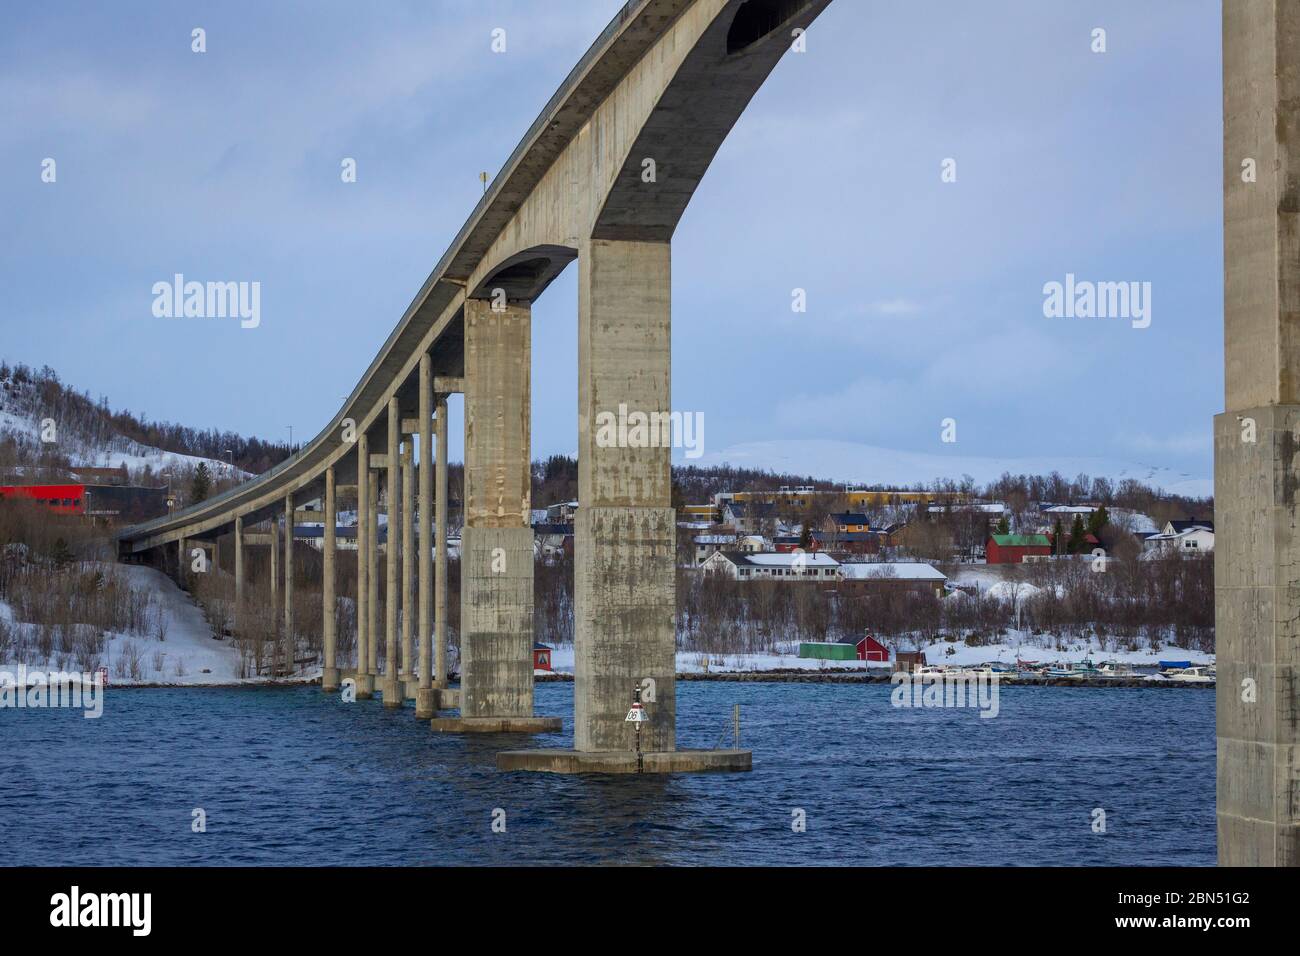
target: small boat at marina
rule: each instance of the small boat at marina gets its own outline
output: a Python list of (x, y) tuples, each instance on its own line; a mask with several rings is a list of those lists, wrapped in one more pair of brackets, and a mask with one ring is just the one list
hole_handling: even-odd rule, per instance
[(1105, 661), (1098, 666), (1096, 676), (1103, 678), (1135, 678), (1137, 675), (1132, 665), (1124, 662)]
[(1084, 679), (1099, 676), (1100, 672), (1090, 659), (1086, 659), (1080, 662), (1062, 662), (1049, 666), (1045, 672), (1045, 676), (1056, 678), (1065, 678)]
[(1170, 680), (1191, 683), (1214, 683), (1216, 679), (1216, 672), (1214, 667), (1209, 665), (1197, 665), (1183, 668), (1167, 675)]

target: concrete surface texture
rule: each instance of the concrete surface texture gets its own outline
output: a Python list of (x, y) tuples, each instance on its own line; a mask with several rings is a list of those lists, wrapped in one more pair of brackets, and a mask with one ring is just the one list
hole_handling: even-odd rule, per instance
[[(1215, 421), (1215, 499), (1216, 503), (1215, 598), (1217, 664), (1217, 827), (1220, 865), (1300, 866), (1300, 526), (1297, 522), (1297, 465), (1300, 461), (1300, 5), (1289, 0), (1243, 0), (1223, 4), (1225, 320), (1225, 413)], [(1255, 181), (1245, 174), (1245, 161), (1253, 161)]]

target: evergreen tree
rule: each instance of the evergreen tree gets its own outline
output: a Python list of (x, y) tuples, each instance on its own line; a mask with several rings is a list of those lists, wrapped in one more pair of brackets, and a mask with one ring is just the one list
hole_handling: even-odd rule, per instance
[(201, 462), (193, 474), (191, 486), (191, 503), (196, 503), (206, 500), (210, 492), (211, 484), (211, 478), (206, 463)]
[(1086, 550), (1086, 531), (1081, 516), (1076, 513), (1072, 526), (1069, 538), (1068, 547), (1069, 554), (1076, 554)]
[(51, 554), (51, 559), (55, 567), (59, 569), (64, 568), (72, 562), (73, 556), (64, 538), (60, 536), (55, 540)]
[(1088, 533), (1096, 536), (1109, 524), (1109, 515), (1104, 505), (1102, 505), (1090, 515), (1087, 527)]
[(1000, 518), (997, 527), (996, 534), (1003, 535), (1009, 534), (1009, 524), (1007, 516), (1004, 513)]
[(1053, 546), (1053, 553), (1059, 555), (1064, 553), (1064, 540), (1063, 529), (1059, 517), (1055, 520), (1052, 540)]

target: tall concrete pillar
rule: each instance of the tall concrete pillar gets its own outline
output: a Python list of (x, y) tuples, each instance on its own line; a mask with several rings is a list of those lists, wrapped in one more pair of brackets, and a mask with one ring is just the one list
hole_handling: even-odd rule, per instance
[(1235, 0), (1223, 4), (1224, 123), (1225, 359), (1226, 412), (1215, 419), (1215, 601), (1217, 668), (1217, 827), (1220, 865), (1300, 866), (1300, 584), (1300, 484), (1296, 471), (1300, 448), (1300, 5), (1288, 0)]
[(670, 245), (663, 243), (593, 240), (579, 251), (579, 505), (575, 521), (575, 749), (579, 751), (631, 751), (635, 746), (633, 725), (625, 720), (636, 686), (648, 678), (654, 680), (654, 700), (645, 707), (650, 720), (642, 726), (641, 747), (649, 752), (675, 750), (675, 517), (671, 502), (670, 444), (659, 430), (634, 428), (640, 417), (670, 412)]
[(401, 429), (400, 408), (395, 395), (388, 402), (388, 420), (385, 491), (387, 503), (386, 583), (385, 596), (385, 657), (384, 707), (390, 709), (402, 706), (403, 696), (399, 679), (398, 617), (400, 604), (399, 555), (402, 533), (402, 502), (400, 445)]
[(235, 631), (236, 635), (242, 637), (242, 632), (244, 613), (244, 556), (243, 519), (242, 515), (236, 515), (234, 525), (234, 555)]
[(401, 615), (401, 673), (407, 680), (414, 676), (413, 638), (415, 606), (414, 595), (414, 569), (415, 551), (413, 539), (414, 523), (413, 438), (406, 436), (401, 451), (401, 476), (402, 498), (401, 518), (402, 538), (401, 563), (402, 594)]
[(278, 520), (273, 514), (270, 520), (271, 545), (270, 550), (270, 589), (272, 600), (272, 614), (274, 618), (274, 605), (278, 602), (279, 586), (279, 575), (278, 571), (279, 565), (280, 537)]
[(180, 537), (177, 542), (177, 582), (180, 587), (184, 587), (187, 579), (186, 574), (187, 566), (186, 541), (184, 537)]
[(369, 484), (369, 442), (368, 437), (363, 430), (357, 437), (357, 506), (358, 512), (356, 538), (357, 549), (356, 640), (356, 694), (358, 699), (368, 699), (372, 696), (373, 686), (368, 670), (368, 648), (374, 637), (369, 625), (369, 572), (370, 568), (369, 551), (369, 528), (374, 519), (370, 507)]
[(287, 494), (284, 500), (285, 522), (284, 545), (284, 643), (285, 676), (291, 675), (294, 669), (295, 647), (293, 604), (293, 557), (294, 535), (294, 502), (292, 494)]
[(334, 465), (329, 465), (325, 473), (322, 598), (324, 660), (322, 674), (322, 690), (327, 693), (336, 691), (339, 686), (340, 677), (336, 659), (336, 576), (335, 565), (337, 544), (336, 539), (337, 510), (336, 503), (336, 474)]
[(424, 353), (420, 357), (419, 372), (419, 449), (418, 472), (419, 493), (418, 512), (418, 602), (419, 686), (416, 699), (416, 718), (431, 718), (435, 712), (432, 678), (432, 612), (431, 573), (432, 481), (433, 475), (431, 418), (433, 414), (432, 373), (431, 355)]
[(461, 718), (533, 717), (533, 535), (530, 525), (530, 399), (531, 309), (527, 303), (510, 303), (497, 312), (488, 300), (465, 301), (465, 497), (461, 555)]
[(433, 534), (435, 559), (434, 632), (434, 685), (438, 688), (446, 688), (448, 684), (446, 660), (447, 638), (446, 632), (448, 599), (447, 574), (448, 487), (447, 474), (448, 448), (446, 395), (439, 395), (436, 407), (435, 521)]
[(371, 469), (368, 480), (369, 518), (367, 529), (366, 559), (368, 564), (368, 629), (371, 636), (367, 648), (368, 656), (366, 668), (373, 682), (379, 676), (378, 663), (378, 649), (381, 637), (379, 621), (379, 502), (380, 479), (378, 470)]

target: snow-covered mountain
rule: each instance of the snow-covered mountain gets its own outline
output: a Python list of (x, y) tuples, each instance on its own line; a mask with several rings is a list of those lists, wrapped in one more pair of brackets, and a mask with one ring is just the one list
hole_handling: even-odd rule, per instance
[(1055, 470), (1068, 479), (1082, 473), (1115, 481), (1132, 479), (1173, 494), (1195, 497), (1213, 496), (1213, 479), (1157, 465), (1099, 457), (1050, 457), (999, 458), (967, 455), (908, 452), (853, 442), (830, 440), (773, 440), (737, 444), (684, 463), (702, 467), (727, 465), (809, 476), (849, 484), (907, 486), (947, 478), (957, 480), (968, 473), (979, 485), (998, 479), (1003, 473), (1048, 475)]

